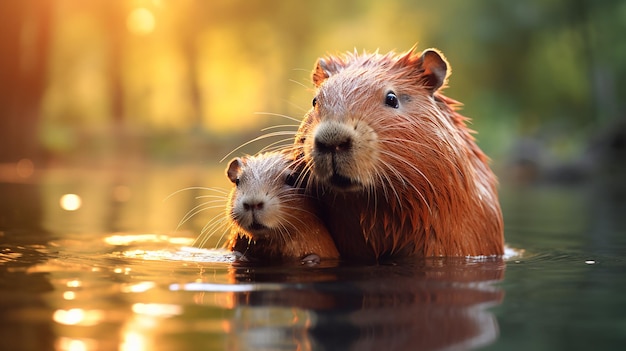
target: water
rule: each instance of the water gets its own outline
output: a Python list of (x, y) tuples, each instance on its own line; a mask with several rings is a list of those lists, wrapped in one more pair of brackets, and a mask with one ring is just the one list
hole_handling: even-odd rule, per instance
[(545, 186), (521, 187), (502, 185), (502, 201), (510, 250), (506, 259), (429, 259), (374, 266), (329, 262), (317, 267), (290, 266), (258, 267), (235, 265), (226, 251), (191, 248), (195, 236), (219, 209), (208, 210), (179, 227), (179, 221), (211, 191), (187, 190), (166, 198), (178, 189), (202, 185), (228, 188), (221, 169), (149, 167), (135, 170), (76, 170), (52, 169), (24, 178), (5, 171), (0, 186), (0, 223), (5, 230), (0, 233), (0, 350), (452, 350), (476, 349), (493, 350), (611, 350), (621, 348), (626, 340), (626, 258), (626, 192), (617, 178), (571, 187)]

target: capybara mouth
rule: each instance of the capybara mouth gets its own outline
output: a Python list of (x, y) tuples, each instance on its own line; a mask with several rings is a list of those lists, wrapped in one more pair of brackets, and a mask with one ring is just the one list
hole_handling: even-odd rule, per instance
[(343, 190), (351, 190), (357, 187), (358, 183), (352, 180), (351, 178), (343, 176), (335, 172), (329, 179), (330, 184), (334, 187)]
[(248, 230), (251, 231), (263, 231), (267, 229), (268, 229), (268, 227), (255, 220), (248, 226)]

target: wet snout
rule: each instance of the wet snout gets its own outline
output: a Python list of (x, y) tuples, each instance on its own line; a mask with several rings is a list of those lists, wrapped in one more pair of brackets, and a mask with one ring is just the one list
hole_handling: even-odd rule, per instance
[(314, 152), (321, 154), (335, 154), (349, 152), (352, 146), (354, 136), (355, 137), (353, 129), (349, 126), (343, 123), (331, 121), (332, 122), (323, 122), (319, 124), (314, 133)]
[(314, 147), (317, 152), (321, 154), (332, 154), (341, 153), (349, 151), (352, 145), (352, 136), (348, 132), (341, 130), (341, 128), (325, 128), (318, 131), (315, 136), (314, 143)]
[(314, 131), (314, 135), (311, 155), (312, 157), (314, 174), (321, 180), (330, 182), (334, 185), (341, 187), (347, 187), (351, 185), (353, 181), (350, 171), (354, 166), (353, 152), (356, 139), (357, 136), (354, 129), (347, 124), (334, 121), (321, 122)]
[(265, 205), (263, 200), (262, 199), (252, 198), (246, 198), (242, 203), (242, 205), (245, 211), (258, 211), (263, 209)]
[(254, 196), (247, 196), (240, 199), (241, 201), (239, 206), (235, 210), (236, 218), (240, 225), (248, 230), (257, 231), (264, 229), (268, 225), (264, 222), (267, 216), (266, 213), (267, 204), (262, 197)]

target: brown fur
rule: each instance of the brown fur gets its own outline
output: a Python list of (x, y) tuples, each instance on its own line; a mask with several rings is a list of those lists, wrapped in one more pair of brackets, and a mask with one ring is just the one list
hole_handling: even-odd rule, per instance
[(229, 250), (240, 252), (246, 259), (262, 261), (280, 261), (301, 260), (310, 255), (316, 255), (324, 259), (335, 259), (340, 256), (326, 228), (319, 218), (313, 200), (286, 180), (290, 175), (292, 161), (288, 159), (286, 154), (274, 152), (232, 160), (227, 169), (227, 175), (234, 185), (227, 202), (227, 215), (232, 224), (231, 235), (226, 245)]
[[(321, 199), (324, 211), (323, 217), (342, 256), (357, 259), (379, 259), (387, 257), (422, 256), (503, 255), (503, 222), (497, 194), (497, 180), (488, 165), (488, 159), (476, 144), (470, 130), (465, 125), (467, 119), (455, 111), (459, 103), (441, 94), (439, 90), (445, 85), (449, 74), (448, 64), (439, 52), (431, 49), (419, 54), (412, 51), (399, 55), (391, 53), (385, 55), (349, 53), (341, 56), (328, 56), (318, 61), (313, 73), (313, 81), (317, 88), (314, 106), (306, 115), (296, 137), (296, 153), (308, 178), (307, 189)], [(393, 92), (399, 102), (397, 108), (387, 105), (388, 92)]]

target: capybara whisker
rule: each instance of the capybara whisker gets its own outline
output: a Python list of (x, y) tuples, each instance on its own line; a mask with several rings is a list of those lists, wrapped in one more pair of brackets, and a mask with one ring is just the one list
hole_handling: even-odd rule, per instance
[(282, 134), (282, 132), (275, 132), (271, 133), (267, 133), (260, 136), (254, 138), (238, 146), (224, 156), (219, 162), (222, 162), (229, 157), (234, 153), (242, 148), (258, 141), (273, 137), (285, 135), (292, 135), (290, 134)]
[[(196, 215), (204, 211), (217, 208), (223, 207), (224, 200), (214, 200), (209, 202), (205, 202), (194, 207), (185, 214), (178, 224), (176, 230), (178, 230), (181, 226), (187, 222)], [(215, 205), (215, 203), (220, 203), (220, 205)]]
[(262, 133), (263, 132), (274, 129), (287, 128), (292, 128), (295, 130), (284, 130), (281, 132), (285, 132), (287, 136), (288, 135), (294, 136), (296, 134), (298, 125), (285, 124), (281, 125), (275, 125), (266, 127), (261, 129)]
[(222, 228), (222, 235), (218, 241), (218, 245), (221, 240), (223, 236), (226, 229), (227, 222), (222, 215), (216, 215), (209, 221), (204, 225), (199, 236), (195, 240), (192, 245), (198, 247), (204, 247), (209, 239), (212, 237)]
[(260, 150), (260, 153), (272, 151), (290, 150), (290, 146), (291, 145), (285, 144), (293, 139), (289, 138), (287, 139), (282, 139), (275, 142), (271, 143), (264, 147)]
[[(266, 115), (271, 116), (280, 117), (293, 121), (297, 123), (300, 123), (300, 119), (283, 114), (268, 112), (255, 112), (254, 114), (262, 115)], [(297, 125), (294, 126), (297, 127)]]
[(225, 190), (217, 188), (213, 188), (205, 187), (193, 186), (195, 187), (189, 187), (181, 189), (175, 191), (169, 195), (163, 200), (164, 202), (168, 200), (172, 197), (182, 192), (187, 191), (197, 190), (212, 191), (214, 192), (226, 194), (227, 193)]

